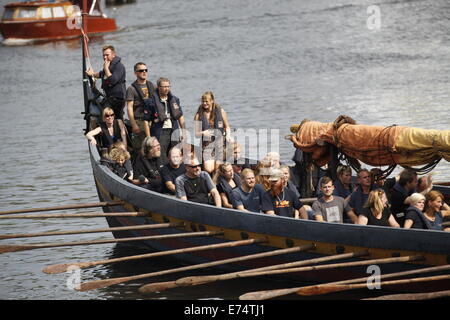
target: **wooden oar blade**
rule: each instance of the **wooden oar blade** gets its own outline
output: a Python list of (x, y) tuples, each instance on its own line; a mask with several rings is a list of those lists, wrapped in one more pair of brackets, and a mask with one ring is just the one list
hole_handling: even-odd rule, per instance
[(246, 240), (240, 240), (224, 243), (184, 248), (165, 251), (155, 252), (144, 254), (123, 257), (104, 260), (81, 262), (77, 262), (61, 264), (57, 264), (45, 267), (43, 270), (44, 273), (51, 274), (56, 274), (66, 272), (70, 266), (75, 266), (79, 268), (86, 268), (96, 266), (96, 265), (133, 260), (169, 255), (206, 250), (210, 250), (218, 248), (234, 247), (239, 246), (248, 245), (267, 241), (264, 239), (248, 239)]
[(75, 266), (78, 264), (57, 264), (59, 265), (54, 265), (48, 266), (43, 269), (43, 272), (47, 274), (57, 274), (67, 272), (70, 266)]
[(99, 280), (89, 281), (90, 282), (81, 283), (76, 287), (74, 288), (78, 291), (82, 291), (81, 292), (93, 290), (102, 288), (117, 284), (123, 283), (129, 281), (129, 277), (122, 277), (120, 278), (115, 278)]
[[(305, 296), (320, 295), (336, 292), (365, 288), (367, 287), (367, 283), (359, 283), (357, 284), (329, 284), (314, 286), (305, 287), (301, 288), (297, 291), (297, 294)], [(380, 286), (385, 286), (405, 284), (421, 282), (436, 281), (450, 279), (450, 275), (443, 275), (439, 276), (420, 277), (408, 279), (385, 281), (380, 282)]]
[(299, 288), (291, 288), (287, 289), (282, 289), (266, 291), (259, 291), (246, 293), (240, 296), (238, 300), (267, 300), (276, 297), (283, 296), (297, 292)]
[(174, 281), (166, 281), (168, 282), (163, 282), (153, 283), (147, 284), (139, 288), (139, 293), (145, 294), (163, 291), (169, 289), (178, 287), (177, 283)]
[(386, 295), (373, 298), (367, 298), (361, 300), (409, 300), (407, 301), (416, 300), (426, 300), (442, 298), (446, 297), (450, 297), (450, 290), (443, 290), (445, 291), (432, 292), (422, 293), (404, 294), (400, 294)]
[(353, 289), (354, 288), (350, 285), (333, 285), (328, 285), (312, 286), (301, 288), (300, 288), (296, 291), (298, 295), (306, 296), (321, 295), (336, 292), (344, 291)]
[(0, 245), (0, 254), (11, 252), (15, 252), (27, 250), (35, 249), (35, 248), (31, 246), (15, 245)]
[(192, 286), (204, 284), (214, 282), (218, 280), (218, 276), (191, 276), (189, 277), (181, 278), (177, 280), (176, 281), (177, 285), (180, 286)]

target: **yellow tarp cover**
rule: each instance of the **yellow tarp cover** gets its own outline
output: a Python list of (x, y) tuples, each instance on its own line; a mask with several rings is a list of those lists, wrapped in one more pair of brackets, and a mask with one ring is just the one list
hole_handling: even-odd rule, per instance
[(442, 157), (446, 160), (450, 162), (450, 130), (440, 130), (412, 128), (405, 128), (398, 137), (395, 144), (395, 149), (401, 156), (399, 160), (402, 164), (410, 166), (426, 164)]

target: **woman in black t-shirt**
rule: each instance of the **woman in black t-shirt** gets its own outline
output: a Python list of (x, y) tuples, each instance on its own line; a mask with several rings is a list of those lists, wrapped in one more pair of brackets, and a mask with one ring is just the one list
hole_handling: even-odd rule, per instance
[(358, 218), (358, 224), (363, 225), (389, 226), (394, 227), (401, 227), (396, 221), (387, 205), (387, 198), (385, 193), (382, 189), (378, 189), (370, 192), (366, 203), (361, 213)]

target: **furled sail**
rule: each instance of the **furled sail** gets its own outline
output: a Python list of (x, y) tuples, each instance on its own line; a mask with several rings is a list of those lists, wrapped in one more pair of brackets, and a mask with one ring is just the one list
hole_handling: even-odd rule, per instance
[(386, 127), (356, 124), (354, 120), (345, 116), (339, 116), (334, 123), (322, 123), (314, 121), (305, 120), (299, 125), (291, 125), (291, 132), (296, 134), (290, 137), (295, 146), (305, 152), (310, 153), (313, 161), (320, 166), (327, 164), (332, 159), (327, 143), (336, 146), (339, 152), (351, 158), (357, 159), (371, 166), (384, 166), (399, 165), (406, 167), (429, 165), (437, 162), (443, 158), (450, 162), (450, 130), (430, 130), (400, 126), (390, 126)]

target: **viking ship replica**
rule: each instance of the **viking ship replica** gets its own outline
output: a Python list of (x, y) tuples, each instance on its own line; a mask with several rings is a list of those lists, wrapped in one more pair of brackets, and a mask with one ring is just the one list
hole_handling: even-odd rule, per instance
[[(138, 290), (142, 293), (149, 293), (182, 286), (190, 286), (237, 278), (263, 276), (282, 276), (293, 280), (308, 281), (321, 284), (304, 287), (296, 287), (285, 289), (244, 294), (240, 299), (267, 299), (291, 293), (318, 294), (367, 287), (368, 266), (376, 265), (382, 269), (381, 284), (398, 291), (402, 290), (427, 292), (434, 291), (433, 296), (444, 294), (434, 292), (450, 288), (450, 232), (322, 222), (246, 212), (187, 201), (145, 189), (123, 180), (100, 162), (99, 149), (88, 144), (91, 166), (100, 204), (116, 242), (133, 241), (150, 249), (148, 254), (105, 260), (54, 265), (44, 268), (45, 273), (61, 273), (72, 267), (85, 268), (122, 261), (170, 255), (186, 266), (143, 274), (84, 282), (76, 288), (82, 291), (91, 290), (136, 280), (149, 280)], [(340, 161), (346, 161), (356, 168), (361, 161), (371, 166), (389, 166), (385, 174), (395, 166), (424, 166), (418, 169), (427, 171), (441, 159), (450, 160), (450, 131), (426, 130), (396, 126), (382, 127), (359, 125), (352, 119), (343, 116), (331, 123), (305, 121), (290, 128), (293, 134), (289, 137), (311, 163), (321, 166), (327, 164), (332, 167)], [(90, 65), (87, 38), (83, 37), (83, 82), (86, 132), (90, 130), (92, 104), (101, 107), (93, 79), (85, 75), (86, 65)], [(174, 276), (173, 281), (158, 282), (158, 276), (205, 268), (217, 271), (215, 275), (181, 278)], [(437, 184), (434, 188), (449, 196), (450, 187)]]
[[(386, 278), (424, 272), (439, 271), (444, 278), (419, 280), (421, 290), (435, 290), (439, 288), (449, 288), (448, 274), (450, 259), (450, 232), (320, 222), (245, 212), (181, 200), (172, 196), (147, 190), (123, 180), (101, 164), (99, 154), (95, 147), (89, 145), (89, 150), (93, 174), (100, 201), (119, 204), (104, 207), (104, 211), (115, 215), (106, 218), (111, 228), (150, 225), (165, 225), (170, 227), (154, 229), (113, 232), (116, 239), (127, 238), (142, 239), (141, 244), (157, 251), (149, 255), (171, 254), (189, 266), (148, 274), (87, 282), (80, 285), (80, 290), (88, 290), (169, 273), (211, 267), (232, 272), (216, 276), (181, 279), (174, 281), (144, 285), (139, 291), (146, 293), (175, 287), (255, 275), (279, 274), (304, 280), (323, 282), (341, 280), (345, 284), (352, 283), (355, 277), (367, 276), (366, 269), (369, 264), (382, 264)], [(410, 166), (425, 165), (421, 170), (427, 170), (443, 158), (448, 161), (450, 157), (450, 131), (424, 130), (395, 126), (385, 128), (355, 124), (352, 119), (344, 116), (332, 123), (304, 122), (291, 128), (293, 134), (290, 138), (296, 147), (302, 150), (313, 163), (320, 166), (345, 159), (354, 166), (361, 161), (374, 166)], [(96, 102), (98, 93), (92, 80), (84, 75), (86, 130), (89, 130), (89, 105)], [(328, 265), (302, 267), (308, 264), (342, 259), (347, 262)], [(450, 188), (446, 186), (434, 186), (448, 197)], [(401, 289), (409, 288), (402, 283)]]

